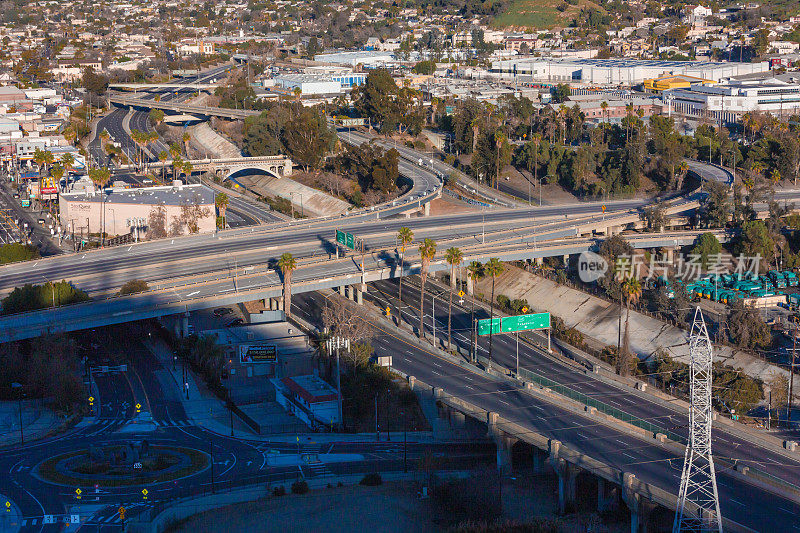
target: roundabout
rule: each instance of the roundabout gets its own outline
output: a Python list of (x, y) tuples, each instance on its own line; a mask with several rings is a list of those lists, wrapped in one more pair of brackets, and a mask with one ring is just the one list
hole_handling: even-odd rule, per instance
[(42, 480), (49, 483), (67, 486), (83, 486), (92, 485), (108, 488), (162, 483), (185, 478), (203, 471), (210, 466), (209, 456), (203, 452), (184, 447), (165, 445), (150, 445), (147, 440), (138, 442), (118, 442), (101, 446), (91, 446), (86, 449), (66, 453), (51, 457), (38, 464), (33, 473)]

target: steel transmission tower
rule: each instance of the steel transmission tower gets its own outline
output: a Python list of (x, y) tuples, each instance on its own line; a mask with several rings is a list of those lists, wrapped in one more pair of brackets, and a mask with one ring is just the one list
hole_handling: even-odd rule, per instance
[(712, 417), (712, 346), (702, 314), (698, 306), (695, 313), (689, 341), (690, 349), (690, 385), (691, 403), (689, 415), (689, 440), (687, 444), (676, 513), (672, 533), (687, 532), (722, 532), (722, 522), (711, 445)]

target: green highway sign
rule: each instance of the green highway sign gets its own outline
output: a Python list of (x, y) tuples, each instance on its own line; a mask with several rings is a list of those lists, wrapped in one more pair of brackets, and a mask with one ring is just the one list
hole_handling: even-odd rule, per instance
[(490, 334), (490, 321), (491, 323), (491, 334), (504, 333), (508, 333), (538, 329), (545, 329), (550, 327), (550, 312), (538, 313), (520, 315), (508, 317), (478, 320), (478, 335), (486, 335)]
[(346, 233), (340, 230), (336, 230), (336, 242), (342, 246), (355, 250), (355, 236), (351, 233)]
[[(482, 320), (478, 320), (478, 335), (490, 335), (490, 319), (484, 319)], [(501, 327), (501, 318), (495, 318), (491, 320), (491, 333), (494, 334), (500, 333)]]

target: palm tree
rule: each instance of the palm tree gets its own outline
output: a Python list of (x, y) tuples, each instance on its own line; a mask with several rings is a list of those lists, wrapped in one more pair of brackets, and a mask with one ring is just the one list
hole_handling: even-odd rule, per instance
[(496, 277), (503, 273), (504, 269), (504, 265), (498, 258), (494, 257), (489, 259), (484, 268), (485, 275), (492, 276), (492, 285), (490, 305), (490, 322), (489, 362), (492, 363), (492, 333), (493, 309)]
[(606, 118), (608, 106), (608, 104), (606, 101), (602, 101), (600, 106), (601, 106), (602, 113), (604, 122), (604, 144), (606, 141), (607, 120)]
[(179, 146), (175, 143), (170, 143), (169, 148), (168, 146), (169, 153), (173, 159), (176, 159), (180, 157), (181, 151)]
[[(535, 146), (534, 159), (534, 174), (533, 176), (535, 180), (538, 175), (538, 153), (540, 144), (542, 140), (542, 134), (537, 132), (532, 135), (532, 140)], [(541, 196), (541, 181), (539, 181), (540, 193)], [(530, 194), (528, 200), (530, 204)]]
[(93, 183), (99, 187), (103, 186), (107, 183), (110, 178), (110, 171), (106, 168), (94, 168), (89, 171), (89, 177)]
[(187, 158), (188, 158), (188, 148), (191, 137), (189, 133), (188, 132), (184, 132), (182, 139), (184, 147), (184, 152)]
[(430, 262), (436, 254), (436, 242), (427, 238), (420, 244), (419, 248), (421, 259), (421, 270), (420, 274), (421, 278), (420, 305), (419, 304), (420, 314), (420, 337), (424, 337), (424, 302), (425, 286), (427, 279)]
[(498, 186), (500, 171), (501, 171), (500, 164), (501, 149), (505, 140), (505, 135), (499, 130), (494, 133), (494, 138), (496, 149), (496, 172), (494, 180), (494, 185), (496, 189)]
[(456, 287), (456, 267), (462, 263), (463, 259), (463, 255), (459, 248), (455, 247), (451, 247), (445, 251), (445, 260), (450, 266), (450, 289), (448, 311), (448, 349), (452, 350), (452, 337), (451, 333), (452, 321), (452, 305), (453, 293)]
[(179, 155), (178, 157), (172, 159), (173, 175), (173, 180), (176, 179), (179, 170), (182, 170), (183, 166), (183, 160), (182, 160)]
[[(468, 289), (470, 296), (472, 296), (474, 289), (474, 284), (484, 277), (485, 273), (483, 264), (477, 261), (472, 261), (467, 267)], [(471, 301), (470, 328), (471, 336), (471, 341), (470, 352), (475, 342), (474, 335), (474, 297)]]
[(281, 255), (278, 260), (278, 264), (283, 276), (283, 290), (284, 308), (285, 316), (287, 317), (291, 316), (291, 283), (293, 270), (295, 270), (297, 266), (297, 261), (290, 253), (286, 252)]
[(190, 161), (185, 161), (182, 166), (182, 170), (185, 175), (186, 175), (186, 180), (188, 184), (191, 174), (193, 170), (193, 166)]
[(678, 172), (676, 178), (676, 190), (680, 191), (683, 187), (684, 180), (689, 168), (686, 161), (681, 161), (678, 167)]
[(74, 126), (71, 124), (66, 126), (63, 132), (63, 136), (73, 145), (77, 137), (77, 132)]
[(169, 154), (165, 151), (162, 150), (158, 155), (158, 160), (162, 163), (161, 170), (160, 168), (161, 179), (163, 182), (165, 172), (165, 168), (163, 165), (163, 163), (167, 161), (169, 157)]
[(472, 133), (473, 133), (472, 144), (472, 153), (476, 152), (479, 132), (480, 130), (480, 123), (478, 118), (476, 116), (471, 123)]
[(226, 225), (226, 210), (229, 204), (229, 198), (226, 193), (218, 193), (215, 197), (215, 204), (219, 212), (223, 222), (223, 229)]
[(32, 158), (39, 168), (41, 174), (45, 159), (44, 152), (40, 148), (36, 147), (33, 154)]
[(617, 358), (617, 371), (620, 375), (627, 376), (630, 370), (631, 365), (629, 349), (629, 325), (630, 307), (631, 303), (636, 303), (642, 295), (642, 288), (640, 282), (637, 278), (631, 276), (626, 278), (622, 283), (621, 287), (626, 303), (626, 317), (625, 324), (624, 343)]
[(69, 172), (73, 168), (75, 161), (74, 155), (70, 153), (66, 153), (62, 155), (60, 160), (61, 164), (65, 170), (65, 171)]
[(401, 309), (402, 305), (402, 281), (404, 273), (404, 256), (406, 245), (411, 243), (413, 239), (413, 234), (412, 230), (406, 227), (401, 227), (398, 232), (397, 239), (400, 245), (400, 273), (399, 277), (398, 310), (397, 308), (398, 323), (402, 321)]

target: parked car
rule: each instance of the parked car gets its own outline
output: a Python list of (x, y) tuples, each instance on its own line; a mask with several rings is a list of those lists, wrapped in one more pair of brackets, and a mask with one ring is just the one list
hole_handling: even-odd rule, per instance
[(225, 324), (225, 327), (232, 327), (236, 326), (241, 325), (245, 322), (242, 318), (236, 318), (231, 320)]

